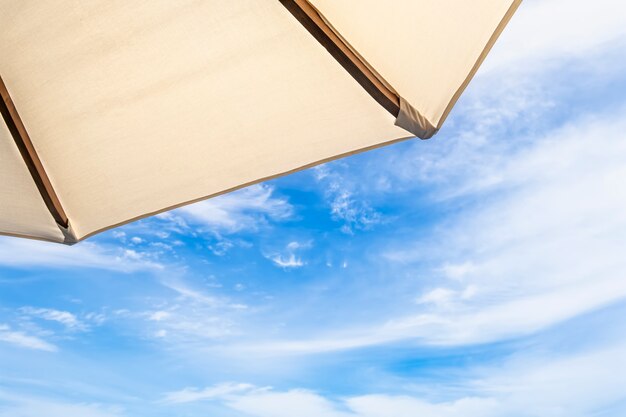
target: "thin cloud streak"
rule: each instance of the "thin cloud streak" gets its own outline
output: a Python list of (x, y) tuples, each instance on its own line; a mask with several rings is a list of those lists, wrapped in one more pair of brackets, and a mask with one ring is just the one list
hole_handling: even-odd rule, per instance
[(5, 237), (0, 237), (0, 266), (19, 268), (88, 268), (127, 272), (133, 272), (143, 270), (158, 270), (164, 268), (161, 264), (154, 261), (133, 250), (127, 250), (114, 246), (106, 246), (90, 242), (83, 242), (71, 247), (52, 243)]
[(275, 221), (283, 221), (289, 219), (293, 214), (293, 207), (286, 199), (273, 196), (274, 188), (267, 185), (253, 185), (241, 190), (177, 209), (171, 213), (175, 216), (182, 216), (187, 222), (204, 226), (215, 232), (230, 234), (238, 232), (242, 230), (253, 231), (270, 220)]
[(558, 64), (568, 59), (584, 59), (596, 50), (614, 42), (623, 41), (626, 36), (626, 5), (620, 0), (597, 0), (593, 2), (582, 0), (531, 0), (524, 1), (481, 68), (481, 73), (487, 74), (492, 71), (515, 67), (521, 63), (528, 69)]
[(0, 389), (0, 403), (2, 406), (0, 409), (0, 417), (39, 417), (43, 416), (50, 417), (123, 417), (127, 415), (121, 407), (109, 405), (99, 404), (62, 401), (43, 397), (21, 395)]
[(4, 342), (18, 347), (49, 352), (55, 352), (59, 349), (54, 345), (38, 337), (31, 335), (29, 335), (21, 331), (13, 331), (8, 325), (0, 324), (0, 342)]

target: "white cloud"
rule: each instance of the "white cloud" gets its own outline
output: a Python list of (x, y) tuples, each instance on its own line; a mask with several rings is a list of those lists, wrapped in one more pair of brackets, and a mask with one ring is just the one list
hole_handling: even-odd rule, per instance
[(304, 262), (299, 258), (295, 256), (292, 252), (290, 255), (284, 256), (280, 254), (270, 256), (270, 258), (274, 264), (282, 268), (296, 268), (304, 266)]
[(170, 317), (172, 313), (165, 311), (156, 311), (149, 314), (148, 319), (152, 321), (161, 321)]
[(233, 242), (228, 240), (223, 239), (210, 246), (209, 244), (208, 249), (212, 251), (211, 252), (217, 256), (223, 256), (231, 249), (235, 246)]
[(192, 288), (182, 281), (174, 279), (168, 279), (161, 282), (164, 286), (176, 292), (180, 296), (198, 303), (210, 306), (217, 307), (223, 302), (218, 298), (196, 289)]
[(91, 312), (84, 315), (84, 319), (98, 326), (103, 324), (107, 319), (106, 315), (102, 313)]
[(39, 417), (43, 416), (50, 417), (123, 417), (125, 414), (122, 408), (115, 406), (99, 404), (81, 403), (74, 403), (33, 396), (24, 396), (0, 390), (0, 401), (3, 405), (0, 408), (0, 417)]
[(441, 268), (441, 270), (448, 278), (456, 280), (461, 280), (465, 278), (469, 273), (475, 271), (475, 266), (470, 262), (463, 262), (465, 263), (456, 264), (444, 263)]
[(62, 324), (70, 330), (83, 331), (87, 329), (86, 324), (81, 321), (73, 314), (69, 312), (45, 308), (24, 307), (19, 310), (28, 316), (50, 321), (55, 321)]
[(446, 288), (436, 288), (420, 296), (416, 301), (419, 304), (433, 304), (439, 307), (443, 307), (449, 305), (456, 296), (457, 295), (456, 291)]
[(236, 316), (247, 309), (247, 305), (227, 297), (216, 295), (206, 290), (206, 287), (214, 288), (216, 284), (208, 283), (205, 288), (192, 286), (180, 279), (169, 278), (162, 280), (161, 284), (175, 293), (176, 297), (152, 298), (155, 308), (136, 314), (132, 315), (142, 320), (141, 330), (148, 336), (156, 338), (161, 342), (182, 349), (186, 349), (199, 344), (205, 348), (211, 346), (211, 342), (236, 334), (237, 325)]
[(51, 352), (55, 352), (59, 349), (54, 345), (35, 336), (25, 334), (24, 332), (18, 331), (13, 331), (8, 325), (0, 324), (0, 342), (4, 342), (25, 348)]
[(293, 207), (286, 199), (273, 196), (274, 191), (273, 187), (261, 184), (251, 186), (240, 190), (177, 209), (173, 214), (182, 216), (189, 222), (203, 225), (216, 232), (223, 233), (234, 233), (242, 230), (251, 231), (256, 230), (260, 224), (266, 223), (268, 220), (283, 221), (290, 218), (293, 214)]
[(303, 243), (292, 241), (286, 245), (284, 251), (280, 252), (272, 252), (265, 255), (265, 257), (269, 259), (277, 266), (286, 269), (298, 268), (304, 266), (305, 262), (295, 253), (299, 250), (311, 248), (311, 242)]
[(229, 408), (256, 417), (291, 417), (295, 416), (302, 417), (349, 417), (354, 415), (350, 413), (339, 411), (332, 402), (325, 398), (312, 392), (304, 390), (291, 390), (286, 392), (269, 392), (253, 393), (246, 395), (230, 398), (226, 403)]
[(161, 265), (149, 259), (136, 251), (124, 250), (118, 247), (101, 245), (90, 242), (82, 242), (71, 247), (53, 243), (7, 237), (0, 237), (0, 265), (4, 266), (25, 268), (32, 267), (61, 268), (91, 268), (130, 272), (146, 269), (161, 269)]
[(533, 68), (570, 57), (583, 58), (593, 54), (595, 50), (613, 41), (623, 40), (626, 35), (626, 5), (620, 0), (598, 0), (591, 2), (583, 0), (535, 0), (524, 2), (502, 35), (480, 72), (487, 72), (492, 69), (508, 66), (522, 65), (527, 68)]
[(478, 416), (483, 417), (498, 416), (498, 404), (496, 400), (489, 398), (463, 398), (454, 401), (438, 403), (433, 403), (417, 398), (406, 396), (374, 395), (369, 395), (347, 399), (347, 404), (357, 417), (386, 417), (390, 415), (397, 417), (467, 417)]
[(151, 334), (174, 347), (184, 349), (195, 346), (207, 347), (211, 344), (208, 342), (222, 339), (233, 334), (234, 323), (224, 311), (193, 306), (188, 308), (180, 308), (173, 312), (168, 317), (158, 321), (158, 328)]
[(168, 403), (184, 403), (208, 400), (228, 398), (234, 394), (239, 394), (252, 391), (258, 391), (254, 385), (242, 383), (229, 383), (224, 383), (202, 389), (194, 388), (185, 388), (179, 391), (169, 392), (164, 395), (163, 402)]
[(231, 409), (251, 416), (266, 417), (292, 417), (296, 415), (300, 417), (348, 417), (352, 414), (336, 411), (333, 403), (326, 399), (310, 391), (297, 389), (284, 392), (273, 391), (271, 387), (258, 387), (251, 384), (230, 382), (216, 385), (202, 389), (188, 388), (178, 391), (166, 393), (162, 402), (171, 404), (195, 402), (207, 400), (221, 402)]
[(344, 178), (340, 173), (332, 169), (327, 165), (316, 166), (313, 171), (316, 179), (324, 188), (324, 195), (330, 208), (331, 217), (335, 220), (343, 223), (341, 229), (344, 233), (351, 234), (356, 230), (367, 230), (378, 224), (383, 223), (383, 218), (382, 214), (374, 209), (361, 196), (357, 197), (357, 187), (349, 181)]

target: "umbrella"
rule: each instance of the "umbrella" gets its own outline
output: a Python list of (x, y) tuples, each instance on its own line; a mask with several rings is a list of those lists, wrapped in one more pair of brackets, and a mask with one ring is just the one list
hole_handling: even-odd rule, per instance
[(521, 0), (230, 0), (130, 0), (52, 0), (44, 2), (0, 0), (0, 111), (0, 233), (71, 244), (112, 227), (340, 157), (413, 137), (427, 139), (436, 133), (519, 4)]

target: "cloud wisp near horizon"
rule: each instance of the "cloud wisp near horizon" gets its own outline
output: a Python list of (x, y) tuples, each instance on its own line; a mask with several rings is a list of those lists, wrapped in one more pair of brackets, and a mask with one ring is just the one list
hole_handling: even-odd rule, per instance
[(353, 156), (123, 226), (72, 247), (0, 237), (0, 417), (122, 417), (135, 416), (294, 417), (452, 417), (623, 416), (626, 410), (626, 324), (621, 318), (626, 312), (626, 257), (626, 164), (626, 8), (617, 1), (528, 0), (524, 3), (438, 135), (429, 141), (409, 141)]

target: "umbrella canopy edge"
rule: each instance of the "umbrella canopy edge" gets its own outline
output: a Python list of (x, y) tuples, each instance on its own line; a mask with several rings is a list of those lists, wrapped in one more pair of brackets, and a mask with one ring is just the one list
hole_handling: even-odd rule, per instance
[(319, 11), (307, 0), (279, 0), (287, 9), (302, 25), (335, 59), (364, 89), (371, 97), (397, 119), (395, 125), (404, 129), (422, 139), (427, 139), (433, 136), (438, 129), (416, 110), (393, 89), (363, 58), (343, 37)]
[(0, 111), (8, 129), (19, 151), (46, 206), (65, 237), (64, 243), (72, 244), (76, 242), (76, 238), (70, 230), (69, 224), (69, 220), (53, 187), (33, 144), (23, 123), (7, 88), (1, 76), (0, 77)]

